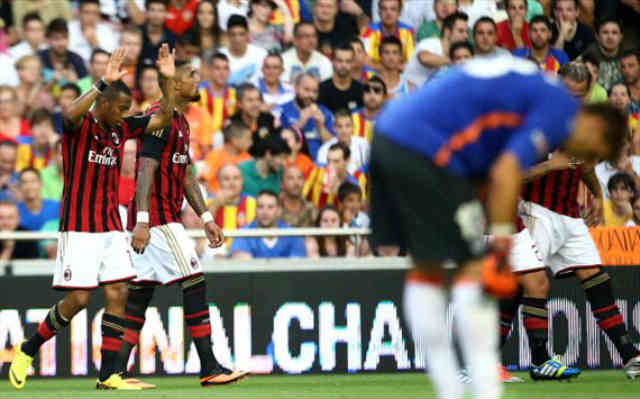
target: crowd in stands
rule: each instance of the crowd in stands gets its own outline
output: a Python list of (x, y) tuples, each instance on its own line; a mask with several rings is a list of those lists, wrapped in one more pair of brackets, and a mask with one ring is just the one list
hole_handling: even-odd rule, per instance
[[(124, 81), (135, 94), (131, 114), (142, 113), (161, 97), (155, 60), (161, 43), (176, 49), (176, 59), (191, 62), (201, 75), (200, 98), (186, 111), (191, 130), (190, 156), (216, 221), (223, 229), (311, 227), (369, 227), (367, 196), (369, 153), (376, 117), (386, 103), (436, 81), (452, 66), (474, 57), (493, 57), (508, 53), (531, 60), (551, 76), (570, 61), (585, 64), (593, 82), (579, 94), (585, 102), (611, 102), (629, 114), (629, 142), (617, 164), (601, 163), (596, 168), (604, 198), (603, 226), (640, 226), (640, 0), (49, 0), (1, 1), (0, 6), (0, 231), (56, 231), (62, 190), (61, 136), (64, 110), (104, 74), (110, 53), (119, 46), (127, 50)], [(234, 258), (356, 256), (375, 255), (365, 238), (337, 237), (228, 238), (224, 247), (212, 251), (202, 239), (196, 242), (201, 258), (224, 257)], [(43, 257), (55, 258), (55, 241), (29, 242), (7, 240), (0, 242), (0, 260)], [(136, 142), (128, 142), (121, 157), (120, 205), (125, 208), (134, 196)], [(187, 205), (182, 219), (188, 228), (198, 228), (200, 221)], [(589, 197), (584, 194), (583, 206), (589, 208)]]

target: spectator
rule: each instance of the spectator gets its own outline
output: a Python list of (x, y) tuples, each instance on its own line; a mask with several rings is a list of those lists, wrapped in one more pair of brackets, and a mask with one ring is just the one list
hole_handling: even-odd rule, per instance
[[(216, 224), (225, 230), (233, 230), (245, 227), (255, 219), (256, 199), (253, 197), (242, 193), (243, 182), (241, 170), (234, 164), (225, 164), (219, 170), (217, 179), (220, 183), (220, 189), (216, 191), (211, 199), (209, 209), (215, 218)], [(231, 240), (227, 238), (227, 247), (231, 246)]]
[(39, 57), (35, 55), (27, 55), (20, 58), (15, 65), (20, 79), (20, 83), (16, 90), (17, 97), (20, 104), (19, 107), (25, 116), (29, 117), (35, 108), (45, 108), (52, 111), (55, 103), (47, 87), (42, 80), (41, 67), (41, 62)]
[(16, 172), (30, 167), (39, 170), (44, 169), (48, 164), (53, 155), (53, 145), (56, 138), (52, 113), (45, 109), (40, 108), (34, 111), (30, 119), (33, 137), (33, 142), (26, 144), (20, 144), (17, 149)]
[(256, 196), (263, 190), (268, 190), (278, 194), (280, 191), (280, 184), (284, 162), (290, 151), (286, 143), (278, 135), (271, 135), (261, 140), (259, 145), (255, 150), (255, 159), (241, 163), (239, 166), (243, 176), (243, 192), (249, 195)]
[(620, 59), (621, 71), (624, 81), (630, 90), (632, 103), (640, 107), (640, 53), (639, 49), (634, 51), (630, 51), (623, 53)]
[(231, 74), (228, 80), (228, 84), (234, 86), (250, 80), (257, 73), (259, 68), (267, 54), (267, 50), (249, 43), (248, 28), (248, 24), (245, 17), (238, 15), (232, 15), (229, 19), (227, 32), (228, 42), (228, 46), (220, 51), (228, 57), (230, 66)]
[(165, 22), (165, 27), (177, 36), (184, 34), (187, 31), (193, 27), (198, 0), (170, 0), (169, 5), (167, 10), (168, 16)]
[(199, 36), (200, 50), (203, 59), (207, 60), (217, 52), (223, 44), (223, 33), (218, 23), (217, 7), (215, 1), (211, 0), (202, 0), (197, 3), (197, 7), (195, 13), (195, 21), (194, 26), (191, 31), (193, 35)]
[(284, 70), (282, 57), (278, 54), (268, 54), (263, 61), (262, 70), (262, 77), (256, 77), (255, 82), (263, 98), (264, 107), (263, 108), (264, 111), (270, 110), (276, 118), (280, 118), (281, 106), (294, 99), (295, 93), (292, 87), (288, 84), (282, 82), (281, 78)]
[(394, 98), (400, 95), (408, 93), (409, 89), (408, 82), (402, 79), (401, 73), (403, 69), (402, 58), (402, 43), (396, 36), (386, 36), (380, 44), (380, 64), (379, 77), (385, 82), (390, 98)]
[(262, 97), (258, 89), (250, 83), (244, 83), (238, 87), (238, 110), (232, 118), (232, 121), (241, 123), (252, 132), (252, 148), (249, 149), (249, 154), (254, 155), (256, 146), (259, 145), (259, 141), (268, 136), (275, 134), (275, 118), (271, 113), (262, 111), (263, 107)]
[(162, 44), (167, 43), (170, 48), (174, 48), (176, 39), (175, 35), (169, 30), (165, 26), (168, 14), (167, 15), (168, 0), (145, 0), (146, 13), (145, 24), (141, 27), (143, 34), (143, 44), (140, 58), (143, 63), (154, 64), (157, 57), (159, 49)]
[(252, 145), (252, 136), (250, 131), (244, 124), (237, 122), (232, 122), (224, 130), (224, 146), (207, 153), (204, 163), (205, 165), (203, 176), (205, 181), (208, 185), (209, 192), (214, 193), (218, 191), (220, 187), (217, 178), (221, 167), (230, 164), (237, 165), (243, 162), (250, 160), (250, 156), (247, 152)]
[(520, 47), (531, 47), (529, 35), (529, 26), (526, 20), (527, 1), (533, 0), (504, 0), (507, 10), (508, 19), (497, 24), (497, 36), (498, 38), (497, 45), (511, 51)]
[(419, 26), (416, 37), (417, 41), (421, 41), (427, 38), (436, 37), (440, 38), (444, 19), (458, 11), (457, 0), (433, 0), (433, 10), (435, 14), (435, 19), (428, 19)]
[(363, 97), (364, 103), (364, 107), (358, 110), (352, 114), (354, 125), (354, 136), (365, 138), (370, 143), (372, 142), (375, 123), (377, 117), (385, 102), (387, 95), (387, 90), (386, 85), (380, 77), (374, 75), (364, 86), (364, 93)]
[(619, 82), (613, 84), (610, 89), (608, 95), (609, 102), (616, 107), (626, 114), (631, 114), (631, 100), (629, 87), (623, 82)]
[(209, 59), (208, 66), (209, 75), (208, 80), (201, 82), (199, 89), (200, 99), (199, 106), (206, 111), (211, 119), (211, 126), (206, 135), (197, 138), (202, 150), (205, 153), (213, 147), (218, 147), (223, 144), (224, 139), (220, 140), (222, 128), (230, 117), (235, 113), (237, 100), (236, 99), (236, 90), (226, 84), (230, 73), (229, 61), (227, 56), (221, 53), (217, 53)]
[(136, 113), (144, 112), (153, 104), (159, 101), (163, 95), (159, 85), (159, 73), (156, 67), (151, 65), (141, 67), (140, 79), (138, 85), (140, 88), (140, 97), (134, 104), (134, 108)]
[[(38, 253), (38, 249), (37, 242), (33, 241), (4, 240), (0, 242), (0, 261), (7, 262), (13, 259), (33, 259)], [(20, 216), (16, 204), (10, 201), (4, 200), (0, 200), (0, 231), (7, 232), (17, 232), (26, 230), (20, 224)]]
[(296, 126), (301, 130), (308, 145), (309, 151), (309, 155), (314, 159), (321, 144), (330, 139), (333, 135), (333, 117), (330, 111), (321, 104), (317, 104), (318, 88), (318, 82), (316, 77), (309, 73), (303, 73), (297, 77), (295, 86), (296, 98), (282, 107), (281, 121), (282, 127), (287, 128), (292, 126)]
[(485, 17), (494, 18), (498, 11), (495, 0), (459, 0), (458, 3), (457, 11), (464, 13), (468, 16), (468, 25), (470, 29), (480, 18)]
[(18, 181), (18, 177), (15, 171), (17, 154), (17, 145), (14, 141), (5, 140), (0, 142), (0, 201), (14, 201), (20, 198), (20, 193), (17, 185)]
[(237, 15), (242, 16), (246, 18), (248, 14), (249, 10), (249, 0), (219, 0), (217, 3), (218, 20), (219, 26), (225, 33), (228, 29), (228, 21), (232, 15)]
[(358, 180), (352, 175), (348, 173), (348, 167), (350, 156), (350, 148), (341, 143), (335, 143), (329, 149), (327, 156), (327, 166), (315, 168), (307, 180), (303, 189), (303, 195), (313, 203), (317, 208), (321, 208), (326, 205), (331, 205), (335, 204), (339, 186), (345, 181), (349, 181), (359, 186)]
[[(400, 7), (401, 12), (399, 20), (404, 22), (410, 26), (415, 30), (426, 21), (435, 19), (435, 15), (433, 9), (433, 4), (434, 0), (402, 0)], [(373, 22), (379, 22), (381, 19), (381, 2), (379, 1), (372, 0), (371, 5)]]
[(32, 167), (27, 167), (20, 172), (19, 177), (19, 186), (22, 196), (22, 201), (17, 204), (21, 222), (21, 226), (30, 231), (39, 231), (47, 221), (57, 219), (60, 211), (60, 202), (42, 198), (42, 182), (40, 172), (36, 169)]
[(497, 26), (493, 19), (486, 17), (480, 17), (473, 26), (473, 40), (475, 47), (475, 56), (492, 56), (509, 54), (509, 52), (501, 47), (497, 47)]
[[(256, 258), (281, 258), (306, 257), (305, 243), (302, 237), (258, 237), (254, 238), (234, 238), (231, 248), (232, 259), (245, 260)], [(282, 209), (278, 196), (275, 192), (267, 190), (262, 190), (257, 197), (256, 220), (247, 226), (248, 229), (262, 228), (267, 229), (276, 228), (280, 229), (289, 228), (289, 225), (278, 219)]]
[(380, 9), (380, 22), (376, 23), (372, 23), (363, 31), (362, 36), (367, 52), (371, 60), (370, 65), (375, 69), (381, 62), (382, 43), (386, 37), (396, 37), (400, 43), (400, 47), (402, 52), (400, 62), (402, 65), (408, 61), (413, 53), (414, 49), (414, 32), (412, 27), (404, 23), (399, 21), (399, 18), (402, 6), (402, 0), (378, 0)]
[(563, 77), (563, 82), (570, 93), (581, 102), (585, 102), (589, 98), (592, 79), (591, 74), (587, 67), (584, 63), (574, 61), (564, 65), (559, 71), (559, 75)]
[(370, 218), (366, 213), (362, 211), (363, 205), (362, 190), (356, 185), (348, 181), (341, 184), (338, 190), (338, 197), (339, 209), (345, 226), (357, 228), (369, 228), (370, 224)]
[(595, 42), (595, 36), (591, 28), (578, 20), (579, 14), (579, 5), (578, 0), (555, 0), (553, 7), (554, 22), (553, 27), (553, 43), (556, 48), (564, 50), (570, 60), (576, 59), (581, 54), (585, 51), (588, 46)]
[(9, 49), (9, 54), (15, 62), (16, 61), (26, 55), (35, 55), (40, 51), (46, 49), (45, 28), (44, 23), (37, 12), (30, 12), (32, 13), (25, 14), (22, 21), (23, 35), (24, 39)]
[(441, 38), (435, 37), (428, 38), (419, 42), (413, 55), (407, 65), (404, 71), (404, 79), (411, 90), (421, 87), (430, 77), (430, 76), (440, 68), (450, 64), (449, 51), (451, 45), (456, 42), (467, 40), (467, 18), (466, 14), (456, 12), (445, 18), (442, 24), (442, 33)]
[(63, 169), (62, 146), (62, 140), (58, 138), (53, 147), (52, 162), (49, 162), (48, 166), (41, 170), (42, 186), (42, 198), (59, 201), (61, 200), (64, 184)]
[(316, 218), (317, 212), (316, 208), (302, 196), (302, 191), (304, 183), (304, 177), (302, 171), (294, 165), (285, 167), (282, 178), (280, 199), (281, 199), (283, 209), (281, 218), (284, 222), (293, 227), (308, 227), (312, 226)]
[(60, 95), (58, 98), (58, 109), (54, 112), (53, 117), (55, 129), (58, 134), (62, 134), (63, 126), (63, 114), (67, 111), (71, 104), (75, 99), (81, 95), (80, 88), (79, 90), (78, 86), (72, 83), (68, 83), (60, 88)]
[[(347, 109), (352, 112), (363, 106), (363, 90), (362, 85), (359, 81), (352, 78), (352, 71), (355, 54), (353, 49), (350, 44), (345, 43), (335, 49), (332, 65), (334, 72), (332, 78), (320, 83), (319, 90), (318, 102), (328, 108), (331, 112), (335, 112), (340, 109)], [(335, 1), (333, 0), (320, 0), (323, 1)]]
[(88, 63), (93, 51), (99, 48), (109, 52), (111, 52), (116, 49), (118, 42), (118, 34), (107, 24), (100, 21), (101, 17), (100, 12), (100, 0), (79, 0), (78, 19), (70, 22), (68, 26), (69, 34), (69, 48), (81, 56), (84, 61)]
[(331, 62), (328, 58), (316, 50), (317, 46), (317, 35), (316, 30), (313, 24), (308, 22), (297, 23), (294, 29), (294, 47), (284, 52), (282, 55), (284, 66), (284, 76), (283, 80), (288, 83), (294, 82), (299, 74), (306, 73), (312, 74), (322, 80), (329, 79), (333, 73)]
[(105, 75), (107, 68), (108, 62), (110, 58), (110, 54), (100, 48), (93, 51), (90, 59), (89, 68), (89, 75), (84, 78), (77, 81), (76, 84), (80, 89), (82, 93), (86, 92), (99, 80)]
[(200, 48), (200, 36), (193, 33), (194, 32), (189, 31), (177, 37), (175, 44), (175, 60), (179, 63), (189, 63), (197, 70), (199, 70), (201, 66), (201, 61), (199, 56)]
[(358, 25), (358, 31), (362, 31), (371, 22), (372, 8), (372, 1), (368, 0), (341, 0), (339, 3), (340, 7), (340, 11), (351, 15), (356, 18)]
[(460, 41), (452, 44), (449, 51), (449, 57), (454, 65), (460, 64), (474, 57), (474, 53), (473, 46), (467, 41)]
[(586, 65), (590, 73), (592, 83), (590, 92), (588, 98), (588, 103), (597, 103), (606, 102), (608, 97), (607, 91), (597, 82), (599, 71), (599, 66), (601, 58), (597, 49), (593, 47), (580, 56), (581, 61)]
[(631, 201), (632, 209), (633, 210), (632, 219), (627, 222), (626, 226), (629, 227), (633, 227), (640, 226), (640, 195), (636, 194), (637, 195), (633, 197)]
[(281, 130), (281, 136), (288, 145), (291, 152), (285, 160), (285, 166), (296, 166), (302, 173), (305, 180), (316, 166), (308, 155), (308, 147), (302, 133), (299, 128), (295, 126), (290, 127)]
[(45, 78), (45, 82), (53, 81), (62, 86), (67, 83), (74, 83), (88, 74), (84, 64), (84, 60), (76, 53), (69, 50), (69, 33), (67, 23), (62, 19), (54, 19), (47, 27), (46, 35), (49, 46), (47, 50), (42, 50), (37, 54), (40, 56), (44, 69), (43, 73)]
[(633, 217), (633, 209), (630, 201), (635, 196), (636, 192), (635, 184), (633, 178), (624, 173), (618, 173), (611, 177), (608, 182), (607, 189), (609, 193), (609, 198), (603, 202), (603, 209), (604, 225), (608, 227), (621, 227), (626, 225)]
[(320, 165), (326, 165), (328, 158), (328, 151), (335, 143), (340, 143), (349, 148), (350, 152), (349, 162), (347, 167), (347, 171), (352, 174), (364, 165), (369, 164), (370, 146), (366, 138), (354, 136), (354, 124), (351, 114), (345, 109), (337, 111), (334, 117), (334, 129), (337, 136), (329, 140), (321, 146), (316, 159), (316, 163)]
[[(354, 61), (352, 64), (352, 78), (362, 83), (366, 82), (370, 78), (375, 75), (375, 71), (367, 65), (368, 60), (368, 56), (365, 50), (362, 40), (357, 37), (351, 38), (350, 44), (354, 51)], [(352, 0), (343, 0), (346, 1), (354, 1)]]
[(531, 45), (530, 47), (520, 47), (512, 53), (516, 56), (528, 59), (535, 63), (542, 70), (551, 75), (556, 75), (561, 66), (569, 62), (568, 56), (561, 50), (551, 46), (551, 35), (552, 23), (544, 16), (535, 16), (529, 24), (529, 34)]
[(122, 79), (130, 89), (135, 89), (136, 82), (138, 74), (138, 66), (141, 62), (141, 57), (143, 46), (143, 33), (141, 29), (133, 25), (126, 25), (123, 29), (120, 36), (120, 47), (125, 50), (125, 59), (121, 68), (128, 72)]
[[(280, 53), (284, 46), (292, 42), (294, 25), (288, 8), (283, 0), (251, 0), (251, 6), (248, 23), (249, 29), (249, 42), (266, 50), (271, 53)], [(277, 8), (284, 17), (282, 25), (273, 25), (270, 20), (271, 15)]]
[(330, 49), (335, 49), (341, 45), (346, 44), (346, 39), (357, 36), (359, 32), (357, 19), (352, 15), (338, 10), (338, 0), (316, 0), (312, 9), (313, 23), (316, 29), (318, 38), (319, 48), (327, 47)]
[(621, 55), (622, 31), (618, 21), (614, 19), (603, 19), (598, 25), (596, 32), (597, 42), (590, 45), (584, 52), (596, 51), (601, 59), (599, 66), (598, 82), (605, 90), (609, 90), (613, 83), (622, 79), (619, 56)]
[(15, 89), (9, 86), (4, 86), (0, 85), (0, 141), (7, 140), (11, 140), (17, 142), (28, 142), (31, 137), (31, 128), (27, 120), (21, 117), (21, 113), (16, 91)]
[(28, 0), (24, 0), (20, 1), (12, 1), (13, 20), (17, 22), (15, 26), (19, 37), (24, 37), (23, 32), (19, 23), (27, 14), (34, 13), (38, 13), (45, 25), (56, 19), (62, 19), (66, 21), (70, 21), (72, 17), (72, 12), (70, 2), (69, 0), (50, 0), (46, 1)]
[(597, 178), (600, 185), (602, 194), (604, 199), (609, 198), (608, 183), (612, 176), (623, 173), (633, 178), (636, 182), (636, 187), (640, 182), (640, 156), (633, 155), (631, 151), (631, 144), (628, 140), (620, 152), (620, 156), (616, 162), (612, 163), (608, 161), (603, 161), (597, 164), (594, 169)]
[[(349, 241), (349, 237), (344, 234), (339, 236), (316, 236), (308, 237), (305, 242), (307, 255), (311, 258), (328, 257), (354, 257), (356, 253), (354, 245)], [(315, 225), (320, 228), (330, 229), (340, 228), (344, 225), (340, 214), (334, 206), (329, 205), (322, 208), (318, 215)]]

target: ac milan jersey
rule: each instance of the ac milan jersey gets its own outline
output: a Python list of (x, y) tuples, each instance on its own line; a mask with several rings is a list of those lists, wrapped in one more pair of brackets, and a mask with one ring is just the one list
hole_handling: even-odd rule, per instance
[[(189, 125), (184, 115), (175, 111), (170, 126), (142, 138), (142, 146), (138, 145), (137, 164), (141, 156), (151, 156), (159, 161), (154, 175), (149, 204), (149, 227), (181, 222), (181, 212), (184, 199), (184, 179), (188, 168), (191, 162), (189, 154), (190, 132)], [(135, 198), (129, 208), (128, 222), (127, 229), (132, 230), (136, 222), (136, 205)], [(149, 146), (145, 141), (160, 140), (162, 144), (160, 150), (153, 154), (147, 154)], [(152, 107), (148, 113), (154, 113), (157, 107)], [(136, 180), (137, 178), (137, 166), (136, 168)]]
[(99, 233), (123, 229), (118, 210), (118, 191), (122, 150), (126, 140), (140, 136), (146, 128), (151, 116), (131, 117), (125, 119), (121, 125), (107, 130), (100, 125), (91, 112), (88, 112), (77, 127), (63, 126), (62, 146), (64, 186), (59, 230), (63, 232), (69, 231)]
[(574, 169), (555, 170), (523, 186), (523, 189), (521, 194), (523, 199), (540, 205), (554, 212), (571, 217), (576, 218), (580, 217), (579, 208), (577, 201), (579, 184), (581, 180), (583, 172), (581, 166)]

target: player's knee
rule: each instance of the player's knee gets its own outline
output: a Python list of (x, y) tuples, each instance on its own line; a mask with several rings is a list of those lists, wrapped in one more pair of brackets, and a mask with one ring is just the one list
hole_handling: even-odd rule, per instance
[(595, 267), (591, 268), (586, 268), (576, 269), (575, 272), (576, 277), (581, 281), (587, 280), (588, 279), (594, 276), (600, 272), (602, 270), (601, 267)]
[(544, 270), (539, 272), (531, 273), (521, 276), (520, 281), (523, 287), (523, 292), (524, 296), (528, 297), (539, 298), (544, 298), (548, 297), (550, 286), (548, 278)]
[(90, 295), (90, 291), (82, 290), (74, 290), (67, 294), (63, 301), (65, 306), (67, 304), (73, 314), (78, 312), (87, 307), (89, 301)]
[(124, 307), (126, 302), (128, 293), (127, 284), (123, 282), (117, 283), (108, 285), (104, 287), (105, 299), (107, 306), (120, 306)]

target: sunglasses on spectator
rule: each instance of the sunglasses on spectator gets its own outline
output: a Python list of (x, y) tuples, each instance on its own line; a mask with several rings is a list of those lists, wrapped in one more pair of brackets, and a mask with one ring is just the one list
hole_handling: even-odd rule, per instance
[(369, 85), (370, 84), (365, 84), (363, 88), (365, 93), (366, 92), (372, 91), (376, 94), (382, 94), (383, 92), (383, 88), (379, 86)]

